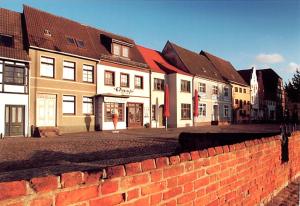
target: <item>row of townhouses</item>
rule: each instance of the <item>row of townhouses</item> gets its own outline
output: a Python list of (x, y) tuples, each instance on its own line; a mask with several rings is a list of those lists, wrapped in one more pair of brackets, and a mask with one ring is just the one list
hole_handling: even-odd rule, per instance
[[(250, 78), (245, 78), (242, 72), (238, 73), (230, 62), (203, 51), (199, 53), (194, 52), (168, 41), (161, 52), (138, 45), (132, 39), (95, 28), (27, 6), (23, 6), (23, 13), (0, 9), (0, 136), (23, 136), (53, 134), (57, 134), (61, 132), (73, 132), (114, 129), (113, 118), (113, 113), (117, 111), (118, 115), (117, 129), (145, 127), (159, 128), (167, 126), (163, 113), (164, 109), (165, 87), (167, 83), (170, 93), (170, 116), (167, 123), (168, 127), (178, 127), (195, 126), (209, 124), (223, 124), (247, 122), (251, 119), (259, 119), (262, 114), (264, 118), (275, 118), (278, 114), (273, 109), (280, 104), (267, 89), (268, 81), (273, 81), (268, 74), (259, 76), (252, 70), (248, 71)], [(264, 96), (262, 103), (257, 97), (261, 97), (256, 87), (262, 77), (261, 87), (266, 89), (262, 92)], [(197, 95), (199, 114), (194, 116), (195, 95)], [(283, 86), (281, 81), (276, 89)], [(282, 93), (275, 93), (279, 97)], [(268, 71), (262, 70), (262, 74)]]

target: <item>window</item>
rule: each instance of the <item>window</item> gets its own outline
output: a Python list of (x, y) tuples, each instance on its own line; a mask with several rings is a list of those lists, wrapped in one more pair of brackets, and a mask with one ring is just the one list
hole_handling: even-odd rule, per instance
[(124, 104), (122, 103), (104, 103), (105, 114), (104, 115), (104, 121), (107, 122), (111, 122), (112, 120), (112, 116), (113, 114), (117, 109), (118, 113), (118, 121), (124, 121)]
[(123, 87), (129, 87), (129, 74), (127, 74), (121, 73), (120, 80), (120, 86)]
[[(1, 60), (0, 61), (0, 83), (2, 83), (3, 79), (3, 64)], [(0, 90), (1, 92), (1, 87)]]
[(229, 106), (228, 105), (224, 105), (224, 116), (225, 118), (229, 117)]
[(235, 92), (238, 92), (238, 87), (235, 87)]
[(75, 114), (75, 96), (64, 95), (63, 98), (63, 114)]
[(76, 40), (77, 47), (82, 48), (86, 47), (85, 46), (84, 41), (80, 40)]
[(115, 44), (113, 44), (113, 54), (117, 56), (120, 56), (121, 54), (121, 45)]
[(227, 97), (229, 96), (229, 89), (226, 87), (224, 87), (224, 96)]
[(105, 84), (105, 85), (114, 86), (115, 84), (115, 80), (114, 76), (115, 78), (115, 73), (110, 71), (105, 71), (105, 82), (104, 80)]
[(206, 93), (206, 84), (204, 83), (199, 83), (199, 92), (202, 93)]
[(128, 58), (129, 56), (129, 48), (125, 46), (122, 46), (122, 56)]
[(83, 97), (83, 114), (93, 114), (93, 98), (91, 97)]
[(181, 80), (181, 92), (190, 92), (190, 81), (185, 80)]
[(239, 88), (239, 93), (242, 93), (242, 88)]
[(154, 90), (163, 91), (164, 89), (164, 80), (162, 79), (154, 78)]
[(0, 46), (11, 47), (15, 46), (14, 45), (14, 40), (13, 36), (6, 35), (2, 34), (0, 34)]
[(199, 116), (206, 116), (206, 104), (199, 104)]
[(45, 57), (41, 57), (41, 63), (40, 72), (40, 76), (54, 78), (54, 59), (52, 58)]
[(213, 95), (218, 95), (218, 86), (213, 86), (213, 92), (212, 90)]
[(139, 76), (135, 76), (135, 88), (138, 89), (143, 89), (143, 77)]
[(93, 83), (94, 81), (94, 67), (89, 65), (83, 65), (83, 81), (86, 82)]
[(63, 79), (68, 80), (75, 80), (75, 64), (74, 62), (64, 61), (63, 64)]
[(238, 104), (239, 103), (238, 99), (235, 99), (235, 104)]
[(181, 119), (186, 120), (190, 120), (191, 118), (191, 104), (181, 104)]
[(244, 105), (246, 105), (246, 100), (244, 100)]
[(243, 89), (243, 92), (246, 93), (246, 89)]
[(122, 45), (114, 43), (113, 42), (113, 47), (112, 52), (114, 55), (123, 57), (128, 58), (129, 58), (129, 47)]
[(25, 68), (21, 67), (17, 67), (13, 65), (5, 65), (5, 66), (3, 70), (3, 82), (7, 84), (24, 85), (25, 81)]

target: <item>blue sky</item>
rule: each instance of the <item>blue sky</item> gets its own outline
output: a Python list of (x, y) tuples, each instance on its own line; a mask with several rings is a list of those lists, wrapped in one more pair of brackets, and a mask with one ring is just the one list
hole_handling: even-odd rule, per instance
[(31, 6), (93, 26), (115, 33), (133, 38), (138, 44), (158, 50), (162, 50), (167, 40), (171, 41), (196, 52), (204, 50), (231, 61), (237, 69), (246, 69), (254, 65), (258, 68), (272, 67), (286, 82), (291, 77), (296, 68), (300, 68), (300, 0), (287, 0), (283, 1), (275, 0), (256, 1), (236, 0), (189, 1), (179, 0), (175, 1), (127, 0), (71, 0), (45, 0), (41, 1), (35, 0), (0, 0), (0, 7), (22, 12), (22, 3)]

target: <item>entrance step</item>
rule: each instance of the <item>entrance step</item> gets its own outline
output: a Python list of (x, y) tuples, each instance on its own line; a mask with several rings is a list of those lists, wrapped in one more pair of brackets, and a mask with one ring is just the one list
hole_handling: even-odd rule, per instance
[(49, 137), (60, 136), (61, 134), (61, 133), (58, 127), (37, 127), (34, 133), (34, 136), (39, 137)]

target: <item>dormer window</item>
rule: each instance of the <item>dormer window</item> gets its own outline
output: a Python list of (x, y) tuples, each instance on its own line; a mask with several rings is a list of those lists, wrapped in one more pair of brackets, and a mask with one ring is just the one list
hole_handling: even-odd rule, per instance
[(127, 46), (122, 45), (114, 43), (113, 42), (113, 46), (112, 51), (113, 55), (122, 57), (127, 58), (129, 58), (129, 47)]
[(121, 45), (115, 44), (113, 44), (113, 54), (117, 56), (121, 56)]
[(46, 29), (44, 31), (44, 35), (50, 37), (52, 36), (50, 30)]
[(6, 35), (2, 34), (0, 34), (0, 46), (11, 47), (15, 46), (14, 45), (14, 41), (13, 36)]

